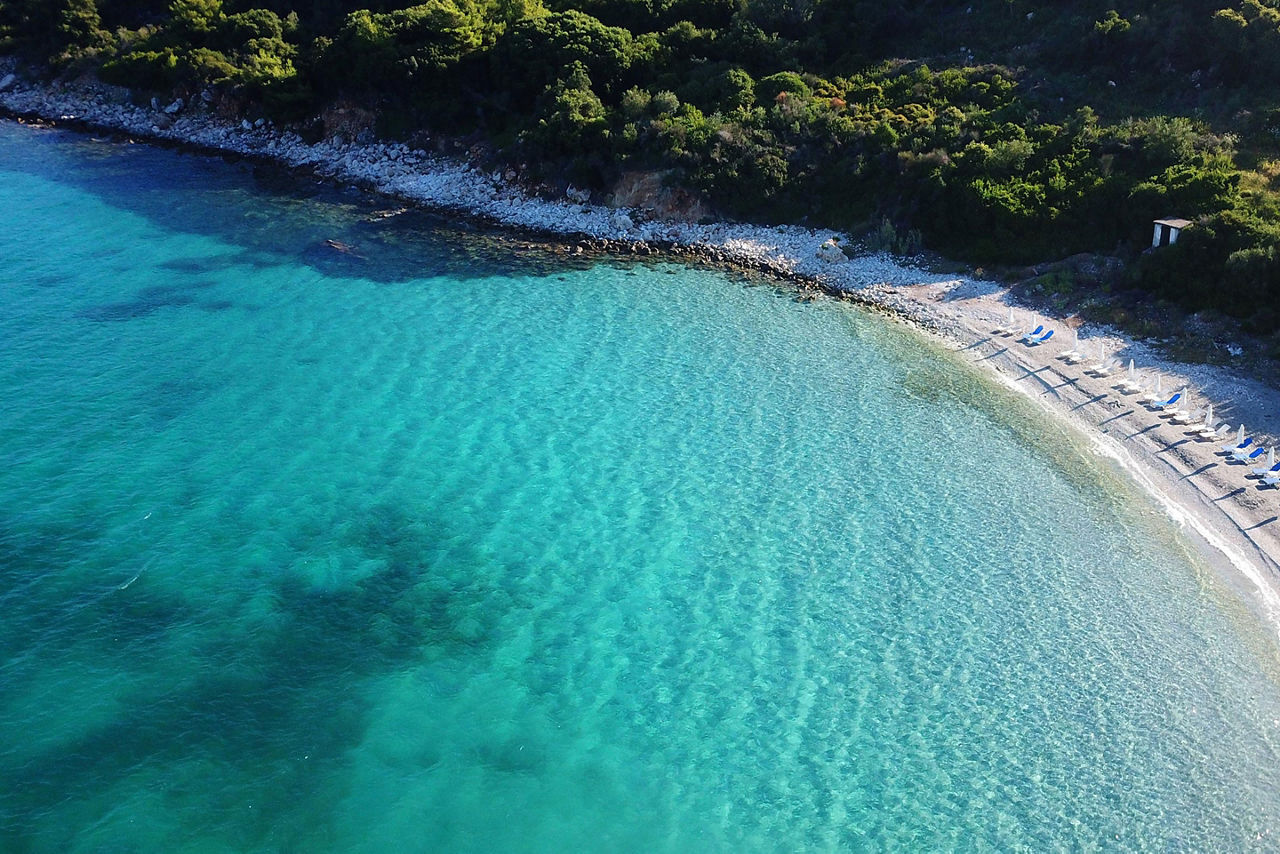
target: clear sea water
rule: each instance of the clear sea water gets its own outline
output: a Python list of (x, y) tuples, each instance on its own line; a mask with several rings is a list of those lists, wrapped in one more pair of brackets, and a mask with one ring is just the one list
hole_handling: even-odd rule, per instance
[(7, 852), (210, 852), (1084, 850), (1280, 850), (1280, 667), (1274, 635), (1150, 504), (1097, 457), (973, 367), (888, 320), (833, 301), (800, 302), (774, 286), (674, 264), (570, 263), (417, 214), (378, 219), (377, 204), (237, 163), (1, 123), (0, 132), (0, 850)]

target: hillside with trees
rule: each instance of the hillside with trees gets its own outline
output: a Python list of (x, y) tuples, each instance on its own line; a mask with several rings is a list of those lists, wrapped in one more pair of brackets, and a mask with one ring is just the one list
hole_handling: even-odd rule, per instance
[[(1257, 334), (1276, 332), (1280, 275), (1280, 0), (1137, 0), (1116, 8), (1113, 0), (876, 0), (389, 0), (0, 0), (0, 48), (58, 76), (92, 72), (145, 98), (212, 91), (241, 112), (316, 127), (315, 116), (334, 103), (358, 104), (377, 117), (376, 133), (409, 140), (420, 134), (484, 142), (495, 161), (515, 165), (536, 180), (605, 190), (626, 172), (662, 170), (670, 182), (698, 193), (721, 215), (754, 221), (799, 222), (870, 234), (898, 251), (924, 247), (976, 264), (1030, 264), (1088, 252), (1124, 258), (1124, 285), (1192, 311), (1210, 309), (1235, 317)], [(1149, 253), (1152, 220), (1169, 215), (1195, 221), (1175, 246)]]

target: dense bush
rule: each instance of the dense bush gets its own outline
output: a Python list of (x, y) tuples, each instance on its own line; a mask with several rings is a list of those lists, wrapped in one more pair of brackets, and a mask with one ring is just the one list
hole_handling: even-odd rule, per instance
[[(96, 65), (106, 79), (161, 94), (212, 86), (290, 116), (316, 113), (335, 98), (355, 99), (382, 112), (381, 128), (482, 135), (545, 178), (605, 186), (622, 168), (660, 168), (729, 216), (863, 228), (882, 244), (902, 249), (925, 245), (974, 261), (1031, 262), (1083, 251), (1119, 251), (1137, 261), (1129, 266), (1137, 285), (1190, 308), (1211, 306), (1272, 325), (1280, 283), (1280, 203), (1266, 176), (1243, 179), (1236, 162), (1280, 163), (1280, 109), (1267, 95), (1280, 68), (1280, 11), (1275, 0), (1135, 0), (1121, 9), (1101, 0), (950, 3), (934, 0), (315, 0), (0, 0), (0, 50), (18, 52), (57, 71)], [(1144, 255), (1152, 219), (1166, 215), (1197, 220), (1176, 246)]]

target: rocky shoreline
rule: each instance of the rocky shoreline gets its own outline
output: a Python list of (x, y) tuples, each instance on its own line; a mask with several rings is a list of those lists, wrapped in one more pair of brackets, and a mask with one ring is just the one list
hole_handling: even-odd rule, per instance
[(869, 304), (880, 304), (871, 288), (886, 283), (904, 284), (941, 278), (878, 253), (861, 254), (850, 264), (836, 244), (842, 237), (834, 231), (786, 227), (763, 227), (719, 222), (703, 224), (655, 219), (636, 209), (621, 209), (590, 203), (587, 193), (570, 187), (561, 201), (535, 197), (505, 175), (394, 142), (354, 142), (339, 136), (309, 143), (291, 129), (278, 129), (266, 120), (231, 122), (216, 118), (198, 97), (194, 106), (181, 101), (144, 107), (131, 104), (126, 91), (94, 82), (43, 85), (20, 79), (12, 63), (0, 66), (0, 113), (16, 119), (45, 122), (78, 129), (119, 133), (147, 142), (176, 145), (206, 153), (231, 154), (267, 161), (443, 213), (456, 215), (490, 225), (522, 229), (557, 238), (572, 240), (585, 251), (631, 254), (674, 253), (713, 263), (742, 265), (837, 294), (855, 295)]
[(263, 160), (477, 223), (521, 231), (563, 244), (567, 254), (672, 255), (701, 263), (763, 272), (795, 284), (802, 294), (823, 292), (888, 312), (929, 331), (1094, 440), (1195, 536), (1273, 627), (1280, 627), (1280, 507), (1276, 489), (1265, 490), (1217, 453), (1217, 443), (1202, 444), (1146, 408), (1131, 403), (1112, 381), (1092, 378), (1060, 359), (1074, 332), (1108, 358), (1137, 361), (1148, 379), (1158, 372), (1167, 388), (1189, 387), (1196, 406), (1212, 403), (1220, 420), (1247, 424), (1259, 443), (1275, 444), (1280, 433), (1280, 391), (1233, 375), (1225, 368), (1173, 363), (1140, 342), (1129, 341), (1109, 329), (1084, 328), (1078, 318), (1056, 318), (1028, 310), (1015, 310), (1027, 330), (1040, 323), (1056, 327), (1060, 336), (1049, 346), (1028, 349), (991, 331), (1006, 324), (1012, 301), (1002, 285), (974, 278), (939, 275), (879, 253), (845, 254), (842, 236), (830, 230), (660, 220), (643, 211), (592, 204), (586, 194), (570, 188), (564, 199), (550, 200), (529, 193), (505, 173), (496, 173), (394, 142), (353, 142), (340, 137), (309, 143), (293, 131), (259, 121), (217, 119), (204, 102), (133, 105), (122, 90), (91, 82), (45, 85), (21, 79), (15, 65), (0, 63), (0, 116), (116, 133), (150, 142)]

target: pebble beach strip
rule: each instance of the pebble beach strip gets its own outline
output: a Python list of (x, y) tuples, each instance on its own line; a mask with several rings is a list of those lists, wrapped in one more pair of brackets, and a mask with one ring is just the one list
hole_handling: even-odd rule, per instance
[(878, 286), (937, 281), (940, 277), (874, 252), (849, 260), (833, 247), (819, 254), (825, 242), (842, 239), (838, 232), (791, 227), (765, 227), (726, 223), (701, 224), (648, 220), (640, 212), (588, 203), (586, 194), (570, 188), (562, 201), (535, 197), (499, 173), (484, 171), (463, 161), (431, 154), (397, 142), (358, 143), (329, 138), (310, 145), (291, 130), (280, 130), (263, 121), (234, 123), (218, 120), (203, 109), (178, 102), (146, 108), (128, 103), (122, 90), (93, 83), (41, 85), (22, 80), (11, 65), (0, 65), (0, 107), (14, 116), (117, 132), (141, 139), (260, 158), (431, 209), (556, 237), (597, 242), (593, 248), (628, 251), (635, 245), (692, 254), (806, 281), (832, 292), (842, 292), (866, 302), (893, 309), (892, 293), (877, 294)]

